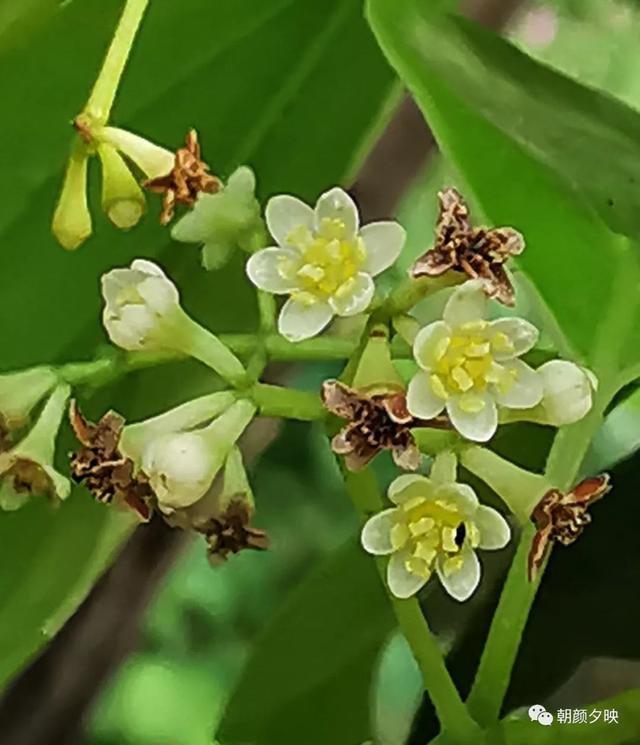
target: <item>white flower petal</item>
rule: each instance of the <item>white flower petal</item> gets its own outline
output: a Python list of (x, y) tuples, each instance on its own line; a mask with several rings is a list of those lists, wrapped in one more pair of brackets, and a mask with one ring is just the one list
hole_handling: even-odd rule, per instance
[(443, 320), (454, 328), (469, 322), (485, 319), (487, 308), (487, 298), (484, 291), (482, 280), (469, 280), (454, 290), (445, 307), (443, 315)]
[(508, 543), (511, 537), (511, 529), (505, 518), (497, 510), (485, 505), (480, 505), (474, 515), (473, 520), (480, 533), (479, 543), (478, 548), (486, 550), (496, 550), (505, 547)]
[(538, 373), (521, 360), (516, 359), (503, 362), (502, 365), (510, 375), (514, 376), (513, 382), (503, 391), (499, 384), (494, 386), (494, 394), (497, 403), (502, 406), (515, 409), (524, 409), (534, 407), (541, 401), (543, 393), (543, 383)]
[(265, 211), (265, 218), (269, 231), (277, 243), (282, 247), (295, 248), (289, 241), (291, 233), (301, 228), (313, 231), (314, 214), (312, 208), (296, 197), (289, 195), (278, 195), (273, 197), (268, 201)]
[(526, 320), (519, 318), (513, 317), (511, 318), (501, 318), (490, 323), (489, 336), (492, 340), (498, 334), (504, 335), (508, 341), (508, 348), (503, 350), (498, 346), (494, 344), (493, 355), (497, 361), (511, 359), (520, 356), (534, 347), (539, 337), (538, 329)]
[(415, 417), (423, 419), (430, 419), (440, 414), (444, 409), (446, 404), (445, 400), (433, 392), (430, 379), (430, 374), (425, 372), (418, 372), (411, 380), (408, 386), (407, 393), (407, 407), (410, 413)]
[(169, 281), (166, 275), (158, 265), (151, 261), (144, 259), (135, 259), (131, 265), (131, 270), (154, 276), (160, 277)]
[(456, 483), (451, 483), (440, 486), (436, 489), (434, 499), (441, 499), (454, 502), (466, 518), (473, 516), (478, 508), (479, 504), (477, 496), (472, 487), (466, 484)]
[(364, 550), (373, 555), (387, 555), (393, 553), (394, 549), (391, 540), (391, 530), (395, 522), (394, 518), (398, 508), (392, 508), (383, 511), (371, 517), (365, 524), (362, 530), (361, 537), (361, 542)]
[(372, 300), (375, 288), (374, 283), (370, 275), (362, 272), (343, 284), (329, 300), (331, 306), (336, 314), (342, 317), (349, 317), (365, 311), (368, 307)]
[(164, 276), (161, 278), (157, 276), (147, 275), (145, 279), (137, 285), (137, 292), (149, 309), (160, 316), (167, 314), (174, 308), (178, 306), (180, 300), (178, 291), (174, 284)]
[[(452, 424), (457, 431), (467, 439), (478, 442), (486, 442), (491, 438), (497, 429), (498, 421), (497, 407), (493, 398), (489, 393), (483, 394), (464, 394), (450, 398), (447, 402), (446, 409)], [(469, 404), (469, 396), (474, 396), (473, 403), (478, 403), (477, 409)]]
[(246, 264), (246, 272), (251, 282), (258, 288), (274, 294), (285, 294), (296, 289), (297, 283), (294, 278), (287, 278), (282, 275), (281, 270), (283, 264), (289, 264), (294, 266), (300, 262), (298, 253), (289, 249), (269, 247), (252, 254)]
[(409, 557), (407, 551), (399, 551), (391, 556), (387, 568), (387, 583), (392, 594), (399, 599), (406, 599), (414, 595), (425, 585), (429, 578), (422, 577), (407, 570), (405, 563)]
[(428, 499), (434, 494), (433, 482), (427, 477), (417, 474), (403, 474), (395, 479), (390, 485), (388, 489), (388, 497), (390, 501), (397, 505), (401, 505), (407, 501), (419, 497)]
[(584, 417), (592, 407), (593, 399), (593, 385), (591, 377), (593, 373), (586, 371), (574, 363), (561, 360), (552, 360), (538, 368), (537, 373), (542, 382), (543, 390), (542, 404), (549, 423), (557, 426), (561, 426), (573, 423)]
[(432, 370), (441, 355), (446, 351), (447, 341), (451, 336), (451, 329), (448, 324), (443, 321), (436, 321), (421, 329), (416, 336), (413, 346), (413, 351), (414, 357), (418, 365), (424, 370)]
[(460, 570), (447, 574), (444, 570), (443, 566), (446, 559), (442, 556), (439, 556), (436, 565), (436, 570), (443, 586), (450, 596), (460, 602), (464, 602), (473, 594), (479, 583), (481, 575), (481, 568), (478, 558), (473, 550), (467, 550), (460, 553), (463, 560)]
[(352, 239), (356, 237), (359, 227), (359, 214), (357, 206), (351, 197), (342, 188), (336, 187), (321, 195), (317, 202), (315, 209), (315, 227), (316, 231), (320, 232), (322, 228), (324, 220), (340, 220), (344, 225), (346, 230), (345, 239)]
[(361, 229), (360, 236), (364, 242), (366, 254), (363, 270), (374, 277), (391, 266), (399, 256), (406, 241), (406, 231), (401, 225), (392, 221), (383, 221), (368, 224)]
[(300, 302), (290, 297), (281, 310), (278, 322), (278, 329), (280, 334), (290, 341), (295, 342), (318, 335), (329, 323), (334, 315), (329, 303), (319, 302), (308, 305)]

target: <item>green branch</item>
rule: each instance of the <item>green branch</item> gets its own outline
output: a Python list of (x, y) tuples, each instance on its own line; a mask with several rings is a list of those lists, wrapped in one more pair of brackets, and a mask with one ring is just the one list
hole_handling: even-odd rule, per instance
[(117, 91), (122, 76), (140, 24), (148, 4), (149, 0), (127, 0), (126, 4), (99, 74), (84, 111), (101, 124), (105, 124), (108, 119)]

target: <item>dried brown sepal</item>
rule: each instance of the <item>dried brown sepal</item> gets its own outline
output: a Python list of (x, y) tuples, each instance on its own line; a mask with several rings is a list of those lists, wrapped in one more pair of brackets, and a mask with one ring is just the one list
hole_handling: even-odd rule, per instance
[(355, 390), (336, 380), (328, 380), (323, 383), (321, 393), (324, 406), (333, 414), (348, 421), (347, 425), (332, 439), (333, 453), (344, 456), (346, 467), (352, 471), (362, 470), (381, 450), (390, 450), (395, 463), (404, 470), (416, 470), (420, 464), (420, 454), (411, 431), (411, 427), (426, 426), (437, 428), (449, 428), (448, 420), (443, 417), (427, 421), (417, 420), (407, 410), (405, 393), (401, 391), (370, 395)]
[(79, 450), (71, 455), (71, 477), (76, 483), (83, 484), (99, 502), (125, 505), (136, 513), (145, 522), (149, 520), (152, 512), (153, 492), (145, 478), (140, 474), (136, 475), (134, 463), (119, 452), (118, 447), (124, 424), (124, 418), (112, 411), (108, 412), (95, 424), (90, 422), (83, 416), (74, 399), (70, 406), (70, 421), (75, 434), (82, 446)]
[(487, 295), (506, 305), (512, 306), (515, 300), (513, 287), (503, 265), (511, 257), (522, 253), (525, 246), (522, 234), (509, 227), (488, 228), (472, 226), (469, 219), (469, 209), (464, 199), (456, 189), (448, 188), (438, 193), (439, 206), (434, 247), (417, 259), (411, 271), (413, 277), (438, 276), (449, 270), (463, 272), (473, 279), (479, 278), (483, 280)]
[(143, 185), (153, 192), (163, 194), (163, 205), (160, 217), (161, 224), (165, 225), (169, 223), (173, 217), (176, 205), (180, 204), (191, 206), (195, 204), (198, 194), (202, 192), (211, 194), (219, 191), (222, 185), (220, 180), (215, 176), (211, 174), (208, 164), (201, 159), (201, 151), (196, 130), (192, 129), (187, 134), (185, 147), (178, 149), (175, 156), (174, 166), (170, 173), (161, 177), (146, 180)]
[(530, 582), (535, 579), (549, 552), (552, 540), (566, 546), (576, 541), (592, 518), (587, 511), (591, 504), (600, 499), (611, 489), (609, 475), (603, 474), (584, 480), (566, 494), (557, 489), (553, 489), (546, 493), (532, 512), (532, 519), (537, 529), (533, 539), (528, 558), (528, 570)]
[(251, 526), (252, 510), (241, 494), (236, 498), (232, 498), (227, 508), (223, 513), (212, 518), (199, 529), (206, 537), (209, 556), (212, 563), (217, 564), (224, 562), (232, 554), (236, 554), (243, 550), (264, 550), (268, 549), (270, 542), (266, 531)]

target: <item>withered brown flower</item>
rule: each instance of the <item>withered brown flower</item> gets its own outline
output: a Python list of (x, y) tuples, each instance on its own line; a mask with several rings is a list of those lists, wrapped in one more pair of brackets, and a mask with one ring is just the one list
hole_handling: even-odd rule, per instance
[(533, 510), (532, 519), (537, 529), (533, 539), (528, 559), (529, 580), (533, 581), (546, 558), (553, 540), (566, 546), (571, 544), (580, 536), (584, 529), (592, 520), (587, 511), (591, 504), (600, 499), (610, 490), (610, 481), (608, 473), (597, 476), (585, 479), (566, 494), (557, 489), (549, 490)]
[(332, 448), (335, 453), (344, 456), (347, 469), (357, 471), (365, 467), (375, 455), (383, 450), (390, 450), (396, 465), (405, 470), (416, 470), (420, 463), (420, 454), (411, 431), (411, 427), (425, 425), (441, 428), (449, 427), (445, 416), (429, 422), (414, 419), (407, 409), (405, 393), (400, 390), (371, 395), (355, 390), (336, 380), (328, 380), (322, 384), (321, 395), (325, 408), (349, 423), (332, 439)]
[(97, 500), (103, 503), (123, 504), (134, 511), (144, 521), (149, 521), (152, 510), (153, 491), (143, 475), (136, 475), (133, 461), (120, 453), (118, 447), (124, 424), (124, 418), (112, 411), (108, 412), (95, 424), (86, 420), (79, 410), (76, 402), (72, 401), (70, 408), (70, 419), (73, 430), (82, 447), (71, 456), (71, 477), (77, 483), (84, 484)]
[(254, 527), (250, 524), (253, 512), (241, 494), (236, 500), (232, 497), (225, 511), (209, 520), (197, 530), (205, 535), (209, 549), (210, 560), (215, 564), (225, 562), (230, 554), (235, 554), (247, 549), (256, 550), (266, 550), (269, 546), (269, 537), (265, 531)]
[(210, 168), (201, 158), (201, 152), (196, 130), (192, 129), (187, 134), (185, 147), (178, 149), (175, 156), (174, 166), (170, 173), (161, 177), (146, 180), (143, 185), (153, 192), (163, 194), (163, 206), (159, 221), (164, 225), (171, 221), (177, 204), (193, 206), (200, 192), (213, 194), (221, 189), (221, 182), (217, 177), (209, 173)]
[(506, 305), (514, 305), (514, 289), (504, 267), (505, 262), (511, 257), (522, 253), (525, 246), (523, 236), (511, 227), (472, 227), (469, 217), (469, 209), (464, 199), (456, 189), (448, 188), (438, 193), (439, 211), (436, 227), (436, 235), (434, 247), (417, 259), (411, 271), (413, 277), (438, 276), (449, 270), (464, 272), (472, 279), (483, 278), (487, 295)]

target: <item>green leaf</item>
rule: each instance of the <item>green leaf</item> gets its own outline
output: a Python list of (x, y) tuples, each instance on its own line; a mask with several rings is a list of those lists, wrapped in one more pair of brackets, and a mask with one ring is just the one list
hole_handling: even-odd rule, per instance
[[(484, 120), (508, 136), (532, 158), (552, 171), (581, 198), (589, 202), (613, 231), (636, 238), (640, 237), (640, 217), (636, 206), (640, 197), (640, 113), (610, 96), (587, 87), (541, 63), (496, 34), (460, 16), (435, 14), (430, 3), (412, 0), (370, 0), (371, 19), (378, 33), (384, 34), (392, 45), (401, 40), (403, 57), (426, 63), (425, 77), (434, 74), (449, 91)], [(388, 52), (392, 60), (397, 50)]]
[[(416, 0), (368, 0), (369, 20), (385, 53), (418, 102), (443, 151), (468, 186), (477, 205), (491, 223), (512, 225), (524, 233), (528, 246), (518, 264), (527, 275), (548, 316), (548, 326), (557, 329), (556, 339), (562, 352), (582, 359), (610, 378), (623, 355), (625, 367), (637, 360), (640, 349), (631, 336), (632, 327), (638, 328), (637, 303), (640, 272), (637, 249), (612, 234), (584, 200), (590, 201), (589, 184), (622, 184), (615, 169), (634, 162), (628, 152), (622, 161), (611, 155), (611, 139), (603, 138), (603, 101), (635, 122), (636, 115), (538, 64), (503, 40), (457, 17), (432, 15), (427, 4)], [(589, 177), (578, 180), (573, 171), (588, 165)], [(594, 179), (596, 159), (607, 158)]]
[[(343, 180), (385, 105), (393, 79), (364, 21), (359, 0), (333, 0), (313, 7), (303, 0), (182, 0), (155, 0), (150, 6), (115, 106), (113, 121), (172, 148), (180, 146), (188, 127), (197, 126), (205, 156), (215, 172), (226, 178), (241, 162), (249, 162), (257, 173), (259, 197), (286, 190), (310, 199), (331, 184)], [(99, 274), (140, 256), (159, 259), (179, 286), (187, 311), (214, 329), (244, 331), (255, 322), (255, 295), (245, 278), (240, 256), (221, 272), (207, 274), (199, 265), (198, 248), (170, 242), (168, 231), (157, 224), (158, 204), (150, 197), (150, 213), (141, 226), (124, 235), (111, 226), (100, 213), (97, 177), (93, 182), (94, 235), (76, 254), (69, 254), (58, 246), (50, 234), (50, 223), (73, 133), (69, 123), (83, 106), (123, 5), (122, 0), (87, 0), (46, 5), (34, 1), (20, 10), (20, 27), (25, 31), (19, 43), (6, 44), (8, 26), (0, 24), (0, 92), (3, 102), (0, 157), (6, 176), (0, 185), (0, 271), (3, 281), (0, 308), (2, 316), (2, 371), (43, 361), (60, 362), (91, 356), (106, 339), (100, 324)], [(0, 616), (0, 648), (12, 650), (0, 676), (0, 685), (48, 639), (40, 631), (72, 612), (106, 564), (111, 552), (99, 549), (102, 544), (113, 547), (123, 535), (107, 509), (92, 504), (86, 493), (78, 492), (53, 517), (45, 504), (35, 503), (24, 513), (0, 516), (0, 584), (9, 583), (1, 598), (11, 623)], [(88, 408), (93, 418), (112, 405), (130, 417), (143, 417), (216, 385), (210, 373), (200, 366), (181, 364), (133, 376)], [(343, 45), (351, 51), (347, 68), (334, 49)], [(12, 10), (16, 3), (5, 2), (0, 8)]]
[(72, 613), (90, 589), (96, 577), (112, 557), (119, 544), (132, 530), (133, 522), (129, 517), (107, 512), (87, 499), (71, 498), (64, 508), (54, 512), (35, 501), (16, 512), (2, 515), (0, 522), (0, 543), (3, 559), (3, 568), (0, 573), (0, 681), (5, 681), (43, 644), (50, 640)]
[[(549, 726), (541, 726), (535, 722), (531, 722), (526, 715), (507, 719), (491, 731), (488, 737), (507, 745), (631, 745), (637, 741), (637, 736), (640, 729), (640, 689), (625, 692), (615, 697), (578, 708), (586, 708), (588, 712), (600, 710), (602, 714), (597, 721), (584, 724), (566, 724), (555, 722)], [(618, 723), (606, 722), (603, 715), (605, 709), (616, 711), (618, 715)]]
[(374, 668), (382, 645), (395, 624), (392, 612), (376, 571), (375, 563), (352, 540), (333, 555), (298, 587), (258, 641), (238, 686), (228, 706), (218, 737), (228, 745), (250, 742), (260, 745), (281, 745), (299, 743), (302, 737), (306, 745), (351, 745), (362, 742), (372, 734), (369, 716), (369, 692)]

